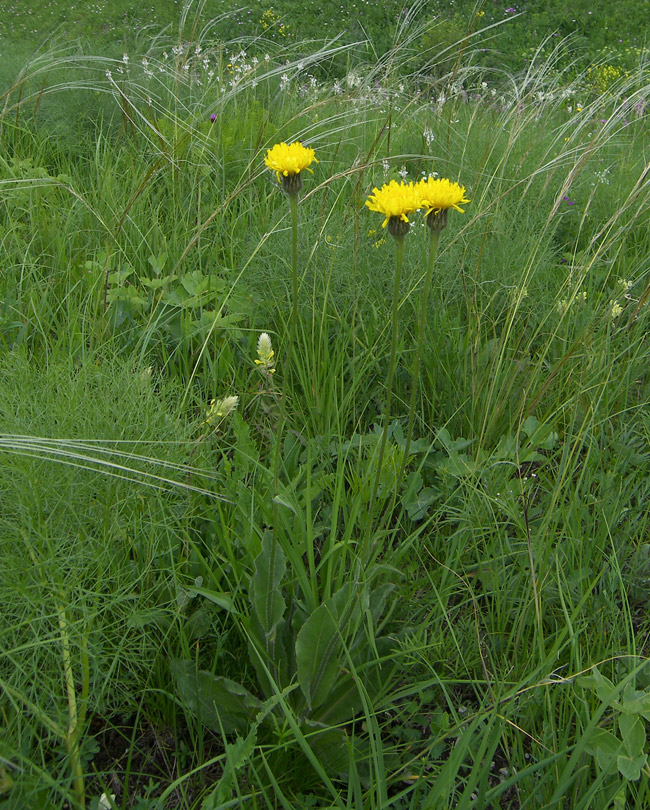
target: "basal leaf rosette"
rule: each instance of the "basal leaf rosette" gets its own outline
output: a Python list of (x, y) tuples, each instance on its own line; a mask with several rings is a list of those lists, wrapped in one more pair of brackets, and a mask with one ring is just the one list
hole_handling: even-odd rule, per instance
[(383, 214), (385, 218), (382, 227), (388, 226), (389, 233), (396, 238), (402, 238), (409, 230), (408, 214), (413, 213), (421, 207), (421, 202), (419, 192), (412, 182), (406, 183), (393, 180), (384, 185), (380, 189), (375, 187), (365, 204), (371, 210)]
[(421, 207), (425, 209), (425, 219), (428, 226), (434, 230), (442, 230), (447, 224), (447, 212), (452, 208), (463, 214), (464, 210), (459, 205), (470, 202), (465, 196), (466, 188), (446, 178), (427, 177), (420, 180), (417, 184), (416, 188), (419, 195)]
[(296, 142), (289, 144), (282, 142), (275, 145), (266, 152), (265, 165), (270, 169), (275, 172), (279, 183), (285, 193), (289, 195), (298, 194), (302, 186), (301, 172), (306, 169), (311, 172), (310, 165), (314, 162), (318, 163), (314, 149), (306, 147), (300, 142)]

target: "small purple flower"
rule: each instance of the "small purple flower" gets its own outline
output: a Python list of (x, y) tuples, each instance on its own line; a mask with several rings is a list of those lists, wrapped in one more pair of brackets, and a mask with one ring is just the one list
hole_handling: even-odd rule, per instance
[(568, 205), (574, 205), (575, 203), (574, 201), (570, 200), (571, 199), (567, 196), (564, 196), (563, 199)]
[(213, 124), (216, 121), (217, 117), (217, 115), (215, 114), (211, 114), (210, 116), (210, 120)]
[(512, 14), (517, 13), (517, 9), (514, 7), (510, 7), (506, 9), (505, 9), (504, 13), (507, 14)]

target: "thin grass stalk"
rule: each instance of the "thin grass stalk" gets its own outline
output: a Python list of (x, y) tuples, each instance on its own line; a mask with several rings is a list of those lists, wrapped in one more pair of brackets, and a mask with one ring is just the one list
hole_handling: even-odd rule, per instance
[(64, 735), (64, 739), (66, 750), (70, 758), (70, 767), (72, 775), (72, 785), (75, 796), (81, 808), (85, 808), (85, 782), (79, 747), (79, 737), (85, 714), (85, 703), (88, 693), (89, 666), (86, 652), (82, 661), (83, 677), (81, 702), (78, 706), (70, 650), (70, 643), (68, 629), (68, 622), (65, 610), (62, 605), (58, 603), (57, 611), (62, 644), (63, 665), (68, 705), (69, 723), (68, 728)]

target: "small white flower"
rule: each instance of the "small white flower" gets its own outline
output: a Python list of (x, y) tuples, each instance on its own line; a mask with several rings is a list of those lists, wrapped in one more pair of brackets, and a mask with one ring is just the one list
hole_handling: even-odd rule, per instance
[(104, 793), (103, 792), (99, 799), (97, 807), (98, 807), (98, 810), (111, 810), (116, 798), (116, 794), (110, 794), (110, 796)]
[(129, 60), (128, 54), (124, 53), (122, 58), (122, 62), (126, 65), (128, 64)]
[(405, 165), (402, 165), (401, 169), (397, 172), (403, 180), (408, 176), (408, 170)]

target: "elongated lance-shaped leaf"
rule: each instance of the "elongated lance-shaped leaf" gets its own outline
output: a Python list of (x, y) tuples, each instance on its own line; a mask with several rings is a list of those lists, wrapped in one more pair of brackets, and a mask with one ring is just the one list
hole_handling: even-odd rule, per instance
[(264, 705), (243, 686), (233, 681), (204, 670), (198, 670), (194, 661), (188, 660), (176, 659), (171, 662), (171, 670), (177, 694), (183, 704), (197, 716), (203, 724), (217, 733), (230, 734), (234, 733), (245, 734), (258, 713)]
[(298, 680), (308, 705), (312, 709), (323, 703), (335, 684), (339, 675), (341, 653), (346, 640), (352, 637), (358, 627), (361, 615), (358, 583), (347, 583), (329, 599), (313, 611), (302, 627), (296, 639), (296, 651)]
[(282, 621), (285, 609), (285, 602), (281, 592), (281, 585), (286, 569), (286, 559), (283, 551), (271, 533), (267, 532), (263, 538), (261, 553), (255, 558), (254, 571), (250, 581), (249, 595), (253, 609), (267, 640), (272, 641), (278, 624)]

